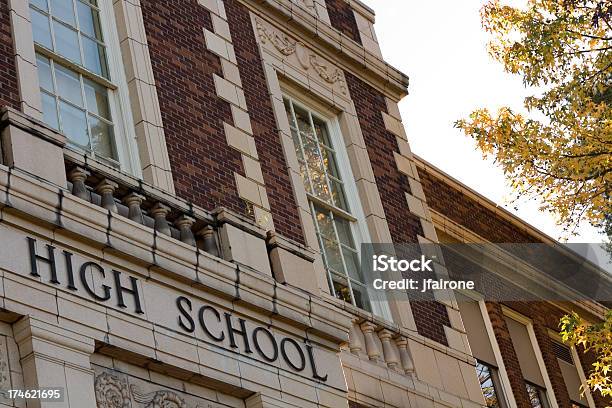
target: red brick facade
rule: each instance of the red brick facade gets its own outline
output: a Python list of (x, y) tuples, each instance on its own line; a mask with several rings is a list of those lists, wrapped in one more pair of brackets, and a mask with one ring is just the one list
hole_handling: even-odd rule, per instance
[[(404, 194), (409, 192), (409, 185), (407, 177), (399, 171), (394, 160), (394, 152), (400, 151), (395, 136), (386, 129), (381, 112), (387, 113), (385, 96), (349, 72), (345, 72), (348, 86), (357, 114), (374, 174), (393, 242), (398, 243), (416, 243), (418, 235), (424, 236), (419, 218), (411, 214)], [(427, 300), (425, 301), (412, 301), (411, 305), (417, 328), (420, 334), (446, 345), (447, 341), (443, 326), (450, 326), (446, 307), (438, 302)]]
[(510, 335), (504, 319), (500, 303), (486, 302), (487, 309), (493, 328), (497, 342), (501, 352), (506, 371), (508, 375), (513, 394), (518, 407), (525, 408), (530, 407), (529, 399), (521, 371), (520, 365), (510, 337)]
[(346, 35), (361, 45), (361, 39), (353, 9), (345, 0), (325, 0), (330, 20), (332, 26)]
[(287, 165), (280, 139), (260, 54), (248, 10), (236, 0), (225, 0), (225, 6), (242, 83), (248, 109), (250, 114), (254, 137), (268, 196), (275, 228), (278, 233), (301, 243), (305, 242), (299, 217), (299, 213), (295, 199)]
[[(504, 219), (491, 210), (435, 175), (419, 167), (419, 174), (429, 207), (489, 241), (499, 243), (509, 242), (522, 243), (536, 243), (542, 241), (528, 231)], [(559, 320), (566, 313), (548, 302), (503, 302), (503, 305), (532, 320), (534, 331), (546, 368), (559, 407), (571, 407), (571, 402), (560, 369), (557, 358), (552, 348), (552, 340), (549, 334), (549, 330), (557, 332), (559, 328)], [(531, 408), (519, 362), (502, 313), (502, 303), (487, 302), (486, 305), (496, 338), (517, 404), (521, 408)], [(580, 353), (581, 364), (585, 372), (589, 372), (593, 357)], [(596, 392), (592, 394), (598, 408), (610, 403), (605, 401)], [(493, 279), (486, 283), (488, 293), (495, 292), (495, 285), (500, 281)], [(520, 291), (519, 287), (511, 288), (512, 283), (503, 282), (505, 294), (510, 290)]]
[(500, 217), (494, 212), (477, 203), (462, 192), (434, 176), (419, 168), (418, 172), (422, 186), (426, 194), (428, 204), (431, 209), (440, 213), (491, 242), (499, 243), (506, 242), (521, 243), (540, 242), (526, 231), (518, 228)]
[(13, 44), (12, 33), (8, 0), (0, 0), (0, 106), (8, 106), (19, 109), (19, 94), (15, 61), (15, 54)]
[(219, 58), (206, 49), (203, 29), (213, 30), (210, 14), (195, 0), (178, 0), (170, 2), (161, 0), (142, 0), (141, 4), (153, 70), (155, 76), (166, 140), (177, 195), (209, 210), (219, 206), (224, 206), (243, 214), (249, 213), (246, 204), (237, 194), (234, 172), (243, 173), (240, 153), (228, 146), (222, 122), (233, 124), (230, 105), (217, 96), (212, 74), (223, 75)]

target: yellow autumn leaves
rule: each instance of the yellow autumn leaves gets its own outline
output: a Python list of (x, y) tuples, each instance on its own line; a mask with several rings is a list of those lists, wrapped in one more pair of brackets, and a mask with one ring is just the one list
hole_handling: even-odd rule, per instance
[(503, 170), (519, 196), (524, 195), (535, 196), (543, 200), (543, 209), (553, 211), (569, 231), (583, 220), (603, 228), (612, 211), (612, 29), (610, 19), (600, 18), (594, 24), (598, 1), (578, 0), (574, 1), (528, 0), (526, 9), (517, 9), (503, 4), (498, 0), (491, 0), (482, 9), (483, 26), (490, 34), (489, 52), (508, 72), (522, 76), (524, 84), (537, 90), (534, 95), (525, 99), (522, 113), (506, 106), (493, 113), (484, 108), (474, 110), (469, 117), (456, 122), (456, 126), (474, 139), (485, 157), (492, 157)]

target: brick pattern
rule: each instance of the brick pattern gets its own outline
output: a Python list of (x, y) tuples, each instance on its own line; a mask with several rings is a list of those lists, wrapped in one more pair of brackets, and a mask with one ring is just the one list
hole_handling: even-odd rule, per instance
[(330, 21), (332, 26), (346, 35), (358, 43), (362, 44), (361, 38), (354, 13), (352, 7), (344, 0), (325, 0)]
[(0, 106), (9, 106), (19, 110), (19, 91), (17, 79), (17, 73), (15, 63), (15, 53), (13, 45), (12, 31), (11, 26), (9, 0), (0, 0)]
[(235, 179), (235, 173), (243, 174), (241, 154), (227, 145), (223, 122), (233, 123), (230, 105), (217, 96), (213, 75), (223, 75), (219, 57), (206, 49), (203, 29), (213, 30), (210, 13), (195, 0), (178, 0), (171, 2), (159, 0), (142, 0), (141, 4), (153, 70), (156, 82), (171, 167), (177, 196), (188, 200), (210, 211), (218, 206), (224, 206), (242, 214), (250, 214), (247, 204), (238, 195)]
[(519, 243), (528, 243), (539, 242), (535, 237), (499, 217), (492, 211), (479, 204), (465, 194), (427, 172), (423, 168), (418, 168), (418, 172), (424, 192), (427, 197), (430, 208), (442, 214), (491, 242), (498, 243), (508, 242)]
[(287, 165), (282, 146), (263, 67), (261, 57), (248, 10), (236, 0), (225, 0), (225, 6), (227, 15), (247, 105), (250, 113), (253, 133), (266, 187), (275, 229), (279, 234), (303, 244), (305, 242), (300, 220), (298, 207), (295, 199)]
[[(499, 217), (492, 211), (465, 194), (421, 168), (417, 168), (422, 186), (431, 208), (491, 242), (499, 242), (534, 243), (541, 242), (527, 231), (522, 229)], [(504, 305), (531, 319), (536, 337), (557, 402), (560, 407), (570, 407), (570, 399), (556, 357), (552, 348), (552, 342), (547, 330), (559, 331), (558, 323), (564, 312), (547, 302), (503, 302)], [(503, 317), (500, 303), (487, 302), (487, 307), (494, 331), (518, 406), (530, 407), (525, 390), (525, 385), (518, 360)], [(487, 297), (494, 297), (496, 291), (507, 294), (512, 293), (515, 298), (521, 298), (519, 287), (512, 287), (512, 282), (501, 282), (497, 279), (492, 279), (484, 284), (482, 291), (488, 293)], [(598, 406), (606, 406), (602, 399), (593, 394)], [(588, 373), (589, 365), (581, 361), (584, 371)], [(581, 355), (581, 360), (589, 358)]]
[(523, 408), (527, 408), (531, 406), (523, 377), (521, 371), (520, 365), (504, 318), (500, 304), (492, 302), (487, 302), (486, 305), (489, 316), (495, 335), (496, 340), (500, 349), (507, 374), (508, 375), (513, 394), (518, 407)]
[[(549, 303), (541, 302), (505, 302), (504, 304), (508, 307), (533, 320), (533, 326), (536, 337), (557, 402), (560, 407), (570, 407), (570, 399), (562, 376), (560, 372), (559, 364), (552, 348), (552, 341), (548, 334), (548, 330), (557, 331), (559, 330), (558, 324), (560, 319), (565, 313)], [(579, 346), (578, 353), (583, 370), (587, 378), (592, 364), (595, 361), (593, 353), (585, 353)], [(591, 392), (597, 407), (606, 407), (612, 405), (612, 399), (604, 399), (598, 392)]]
[[(398, 143), (394, 134), (388, 131), (382, 114), (388, 114), (386, 102), (384, 96), (349, 72), (345, 72), (347, 83), (357, 114), (381, 199), (393, 242), (398, 243), (413, 243), (418, 242), (418, 236), (424, 235), (419, 218), (411, 213), (405, 194), (410, 192), (408, 177), (398, 169), (396, 162), (392, 159), (399, 150)], [(450, 327), (450, 323), (446, 309), (444, 305), (435, 301), (426, 300), (422, 301), (410, 301), (416, 325), (419, 333), (442, 344), (447, 345), (447, 340), (444, 330), (445, 325)]]

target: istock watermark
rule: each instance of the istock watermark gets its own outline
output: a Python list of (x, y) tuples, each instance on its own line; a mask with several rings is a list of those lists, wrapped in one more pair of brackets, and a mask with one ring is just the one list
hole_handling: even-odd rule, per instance
[(570, 245), (530, 243), (506, 243), (502, 244), (484, 243), (471, 243), (421, 244), (364, 244), (361, 248), (361, 258), (360, 279), (373, 299), (382, 299), (394, 297), (398, 300), (411, 300), (443, 299), (453, 291), (476, 291), (487, 301), (572, 301), (586, 299), (594, 299), (600, 301), (612, 301), (612, 269), (611, 254), (602, 250), (598, 244), (574, 244)]

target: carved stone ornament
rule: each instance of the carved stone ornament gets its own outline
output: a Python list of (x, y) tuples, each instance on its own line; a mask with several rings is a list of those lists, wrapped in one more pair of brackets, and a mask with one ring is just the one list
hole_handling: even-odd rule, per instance
[(167, 390), (163, 390), (147, 393), (141, 393), (136, 386), (132, 384), (130, 388), (135, 401), (140, 403), (145, 404), (145, 408), (189, 408), (186, 402), (177, 393)]
[(256, 18), (256, 27), (261, 43), (265, 44), (269, 43), (273, 45), (275, 49), (284, 56), (289, 56), (295, 54), (298, 61), (302, 68), (307, 71), (311, 68), (317, 73), (320, 78), (330, 85), (337, 85), (345, 96), (347, 92), (347, 88), (342, 71), (338, 69), (317, 55), (313, 53), (302, 43), (289, 37), (281, 31), (266, 27)]
[(316, 16), (318, 16), (318, 13), (314, 0), (292, 0), (293, 3), (302, 6)]
[(107, 372), (103, 372), (95, 378), (95, 394), (98, 408), (131, 408), (130, 397), (127, 383), (116, 376)]

